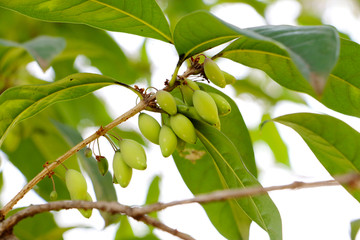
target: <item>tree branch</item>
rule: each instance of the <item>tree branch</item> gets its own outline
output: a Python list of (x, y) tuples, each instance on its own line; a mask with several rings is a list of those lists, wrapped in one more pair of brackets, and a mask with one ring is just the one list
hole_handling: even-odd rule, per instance
[(207, 194), (202, 194), (192, 198), (164, 203), (157, 203), (140, 207), (133, 207), (121, 204), (117, 202), (110, 202), (64, 201), (49, 202), (45, 204), (29, 206), (27, 208), (16, 213), (0, 223), (0, 238), (7, 236), (12, 234), (12, 230), (15, 225), (23, 219), (43, 212), (47, 212), (53, 210), (58, 210), (74, 208), (91, 209), (95, 208), (99, 210), (113, 214), (123, 214), (167, 232), (182, 239), (193, 239), (192, 237), (175, 229), (169, 227), (157, 220), (146, 215), (150, 213), (160, 211), (166, 208), (179, 205), (194, 203), (206, 204), (207, 203), (252, 196), (266, 194), (271, 191), (295, 189), (311, 188), (329, 186), (333, 186), (341, 184), (347, 185), (347, 187), (355, 189), (360, 187), (360, 174), (347, 174), (336, 177), (334, 180), (329, 180), (313, 182), (294, 182), (290, 184), (276, 186), (264, 187), (259, 186), (242, 189), (233, 189), (217, 191)]

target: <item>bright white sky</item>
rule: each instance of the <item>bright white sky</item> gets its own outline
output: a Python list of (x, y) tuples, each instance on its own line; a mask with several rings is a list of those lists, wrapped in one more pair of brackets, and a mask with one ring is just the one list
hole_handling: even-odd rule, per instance
[[(360, 205), (341, 187), (325, 187), (321, 188), (292, 191), (282, 191), (269, 193), (281, 213), (283, 225), (283, 232), (284, 240), (312, 240), (325, 239), (329, 240), (350, 239), (350, 221), (360, 218)], [(331, 178), (311, 152), (301, 138), (292, 130), (286, 127), (277, 125), (289, 148), (292, 169), (289, 170), (275, 164), (272, 154), (265, 144), (255, 144), (255, 150), (256, 158), (260, 172), (260, 182), (265, 186), (286, 184), (295, 181), (312, 181), (323, 180)], [(140, 205), (144, 203), (146, 190), (153, 176), (158, 173), (162, 176), (161, 189), (161, 201), (165, 202), (192, 197), (182, 180), (171, 158), (164, 159), (158, 147), (150, 144), (151, 148), (146, 150), (148, 157), (148, 169), (144, 171), (135, 171), (133, 178), (128, 188), (122, 189), (116, 185), (118, 196), (120, 203), (135, 205)], [(205, 240), (220, 240), (224, 238), (218, 234), (207, 218), (205, 213), (199, 205), (193, 205), (175, 207), (160, 212), (160, 217), (162, 221), (171, 227), (176, 228), (191, 235), (196, 239)], [(76, 239), (113, 239), (117, 226), (112, 226), (103, 230), (102, 220), (97, 211), (93, 211), (93, 216), (87, 221), (75, 210), (57, 212), (57, 219), (62, 226), (71, 226), (75, 223), (93, 227), (93, 229), (77, 229), (69, 231), (64, 235), (65, 240)], [(170, 77), (177, 61), (176, 53), (174, 47), (155, 40), (149, 40), (147, 46), (151, 60), (154, 64), (152, 79), (155, 87), (161, 88), (163, 80)], [(327, 7), (324, 21), (351, 35), (356, 41), (360, 41), (359, 21), (345, 2), (329, 1), (333, 3)], [(251, 8), (242, 4), (220, 6), (213, 10), (214, 14), (226, 21), (243, 28), (264, 25), (264, 20)], [(135, 104), (136, 95), (122, 88), (108, 87), (96, 93), (105, 100), (112, 115), (116, 117), (128, 110), (130, 104)], [(282, 103), (275, 109), (273, 117), (295, 112), (317, 112), (330, 114), (342, 119), (360, 131), (360, 125), (358, 119), (342, 115), (329, 110), (309, 97), (305, 96), (312, 109), (292, 103)], [(295, 24), (294, 19), (301, 9), (297, 1), (285, 0), (274, 4), (268, 13), (269, 24)], [(247, 124), (252, 127), (257, 126), (260, 122), (262, 108), (250, 98), (236, 100)], [(16, 194), (25, 181), (12, 167), (10, 163), (4, 161), (3, 168), (5, 178), (17, 178), (10, 184), (6, 184), (1, 198), (2, 202), (6, 202)], [(128, 54), (137, 54), (138, 47), (143, 43), (143, 38), (126, 34), (112, 34)], [(225, 70), (230, 72), (237, 76), (243, 75), (249, 69), (227, 61), (220, 61), (219, 65)], [(269, 239), (266, 233), (253, 223), (251, 230), (251, 240), (257, 240)], [(22, 206), (43, 202), (32, 192), (18, 204)], [(111, 160), (113, 152), (107, 144), (102, 144), (102, 151)], [(137, 117), (123, 124), (137, 129)], [(166, 233), (156, 231), (162, 239), (177, 239)], [(144, 229), (143, 225), (135, 221), (131, 221), (135, 229)], [(227, 86), (226, 91), (229, 95), (233, 95), (233, 91)], [(85, 71), (96, 72), (95, 68), (86, 68)], [(97, 129), (89, 129), (88, 134), (92, 133)], [(32, 64), (30, 68), (34, 69), (36, 65)], [(78, 64), (83, 64), (80, 57)], [(51, 76), (50, 70), (46, 75)]]

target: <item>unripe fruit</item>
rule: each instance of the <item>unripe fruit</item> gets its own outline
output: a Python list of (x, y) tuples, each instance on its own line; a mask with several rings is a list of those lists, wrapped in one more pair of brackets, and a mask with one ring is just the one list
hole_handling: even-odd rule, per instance
[(177, 138), (175, 134), (171, 128), (165, 125), (161, 127), (159, 138), (159, 143), (162, 154), (164, 157), (168, 157), (175, 151), (177, 144)]
[(193, 92), (200, 89), (198, 85), (196, 83), (189, 79), (186, 79), (184, 84), (180, 85), (180, 89), (184, 98), (185, 102), (189, 105), (193, 105), (192, 98)]
[(176, 114), (176, 115), (170, 117), (170, 123), (171, 127), (174, 132), (178, 137), (186, 142), (193, 144), (195, 143), (197, 138), (196, 135), (195, 129), (192, 123), (188, 118), (181, 114)]
[(84, 155), (88, 158), (90, 158), (92, 155), (92, 150), (90, 148), (86, 148), (84, 152)]
[(231, 106), (227, 100), (225, 98), (218, 94), (209, 92), (208, 94), (212, 97), (216, 104), (218, 111), (219, 116), (224, 116), (230, 113), (231, 111)]
[[(88, 210), (83, 209), (79, 209), (79, 212), (86, 218), (90, 218), (92, 214), (92, 209), (86, 209)], [(82, 200), (93, 202), (92, 201), (92, 199), (89, 193), (88, 192), (85, 199)]]
[(210, 58), (206, 58), (204, 61), (204, 72), (206, 76), (211, 82), (220, 87), (224, 88), (226, 85), (226, 83), (225, 78), (223, 73), (216, 63), (211, 59)]
[(175, 98), (169, 92), (162, 90), (156, 92), (156, 100), (160, 107), (166, 112), (171, 115), (173, 115), (177, 113), (176, 104)]
[(159, 144), (159, 134), (161, 127), (157, 120), (151, 116), (145, 113), (140, 113), (138, 119), (138, 125), (141, 132), (148, 140), (156, 144)]
[(73, 169), (68, 169), (65, 174), (65, 180), (67, 188), (70, 194), (71, 199), (74, 200), (82, 200), (86, 199), (87, 193), (87, 186), (86, 181), (83, 175), (79, 172)]
[(199, 114), (201, 118), (205, 120), (207, 122), (213, 125), (219, 122), (218, 112), (216, 104), (212, 97), (206, 92), (201, 90), (198, 90), (194, 92), (193, 97), (193, 103), (196, 110)]
[(119, 146), (123, 159), (128, 166), (139, 170), (145, 170), (147, 166), (146, 161), (146, 156), (145, 151), (141, 145), (137, 142), (133, 140), (129, 139), (125, 139), (121, 141), (120, 140)]
[(130, 167), (124, 162), (121, 152), (117, 151), (116, 151), (114, 155), (113, 162), (114, 180), (114, 184), (115, 182), (120, 184), (120, 186), (124, 188), (127, 187), (131, 179), (132, 175), (132, 168)]
[(96, 158), (97, 162), (99, 171), (103, 177), (108, 171), (108, 160), (103, 156), (99, 156)]
[(50, 200), (54, 201), (55, 200), (57, 199), (58, 195), (56, 191), (54, 189), (50, 194)]
[(235, 83), (236, 79), (234, 76), (224, 71), (221, 72), (223, 73), (225, 80), (226, 84), (231, 84)]

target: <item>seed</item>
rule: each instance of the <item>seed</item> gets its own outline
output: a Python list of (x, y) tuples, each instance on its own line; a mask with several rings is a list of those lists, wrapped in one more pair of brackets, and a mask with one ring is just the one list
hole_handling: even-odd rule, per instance
[(235, 83), (236, 79), (234, 76), (224, 71), (221, 72), (223, 73), (225, 80), (226, 84), (231, 84)]
[(200, 89), (198, 85), (196, 83), (189, 79), (186, 79), (184, 82), (184, 84), (180, 85), (180, 89), (184, 98), (185, 102), (189, 105), (193, 105), (192, 98), (193, 92)]
[(161, 127), (159, 138), (159, 143), (162, 154), (164, 157), (168, 157), (175, 151), (177, 144), (177, 138), (175, 134), (171, 128), (165, 125)]
[(83, 175), (79, 172), (73, 169), (68, 169), (65, 174), (65, 180), (67, 188), (70, 194), (70, 196), (72, 200), (83, 200), (86, 198), (87, 190), (87, 186), (86, 181)]
[(195, 109), (203, 120), (213, 125), (219, 122), (218, 112), (216, 104), (212, 97), (206, 92), (201, 90), (198, 90), (194, 92), (193, 97), (193, 101)]
[(193, 144), (195, 143), (197, 138), (196, 135), (195, 129), (192, 123), (188, 118), (181, 114), (178, 114), (171, 116), (170, 121), (171, 128), (178, 137), (186, 142)]
[(151, 116), (145, 113), (140, 113), (138, 119), (138, 125), (141, 132), (148, 140), (156, 144), (159, 144), (159, 134), (161, 127), (157, 120)]
[(116, 151), (114, 155), (113, 162), (114, 180), (116, 180), (116, 183), (119, 183), (121, 187), (125, 188), (126, 187), (127, 187), (130, 182), (132, 175), (132, 168), (127, 165), (124, 161), (122, 155), (119, 151)]
[(208, 94), (212, 97), (216, 104), (218, 111), (219, 116), (224, 116), (230, 113), (231, 111), (231, 106), (227, 100), (223, 97), (220, 95), (215, 93), (209, 92)]
[(108, 171), (108, 160), (103, 156), (99, 156), (95, 159), (97, 159), (97, 163), (99, 171), (103, 177)]
[(123, 159), (128, 166), (135, 169), (141, 170), (145, 170), (147, 166), (146, 161), (146, 156), (145, 151), (141, 145), (137, 142), (131, 139), (122, 139), (124, 140), (120, 141), (119, 146)]
[(212, 59), (208, 58), (207, 57), (204, 61), (204, 71), (206, 76), (211, 82), (220, 87), (223, 88), (226, 86), (226, 83), (224, 75), (221, 70), (218, 66)]
[(162, 90), (156, 92), (156, 100), (160, 107), (166, 112), (171, 115), (173, 115), (177, 113), (176, 104), (175, 98), (169, 92)]

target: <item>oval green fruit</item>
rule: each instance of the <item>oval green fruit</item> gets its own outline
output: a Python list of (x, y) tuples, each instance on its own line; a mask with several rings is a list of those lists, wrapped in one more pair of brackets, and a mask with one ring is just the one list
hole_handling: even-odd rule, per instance
[(140, 113), (138, 119), (138, 125), (141, 132), (148, 140), (156, 144), (159, 144), (159, 134), (161, 127), (157, 120), (151, 116), (145, 113)]
[(71, 199), (74, 200), (83, 200), (86, 198), (87, 190), (87, 184), (85, 179), (83, 175), (79, 172), (73, 169), (68, 169), (65, 174), (65, 180), (67, 188), (70, 194)]
[(219, 122), (218, 112), (216, 104), (212, 97), (206, 92), (201, 90), (198, 90), (194, 92), (193, 97), (193, 103), (196, 110), (202, 119), (207, 122), (213, 125)]
[(57, 199), (58, 195), (56, 191), (54, 189), (50, 194), (50, 200), (54, 201), (55, 200)]
[(166, 112), (171, 115), (173, 115), (177, 113), (176, 105), (176, 101), (174, 97), (168, 92), (163, 90), (159, 90), (156, 94), (156, 100), (160, 107)]
[(169, 157), (175, 150), (177, 146), (177, 137), (171, 128), (165, 125), (161, 127), (159, 138), (159, 143), (162, 154), (165, 157)]
[(123, 159), (128, 166), (135, 169), (141, 170), (145, 170), (147, 166), (146, 160), (146, 156), (145, 151), (141, 145), (137, 142), (131, 139), (124, 139), (120, 141), (119, 146)]
[(193, 144), (196, 143), (196, 138), (197, 140), (195, 129), (192, 123), (188, 118), (181, 114), (176, 114), (176, 115), (170, 117), (170, 123), (171, 127), (174, 132), (178, 137), (186, 142)]
[(116, 151), (114, 155), (113, 161), (113, 165), (114, 177), (117, 183), (119, 183), (122, 188), (123, 186), (123, 188), (127, 187), (130, 182), (132, 175), (132, 168), (130, 167), (124, 162), (121, 152), (117, 151)]
[(224, 116), (230, 113), (231, 111), (231, 106), (227, 100), (223, 97), (220, 95), (215, 93), (209, 92), (208, 94), (212, 97), (216, 104), (218, 111), (219, 116)]
[(92, 155), (92, 150), (91, 149), (87, 147), (84, 151), (84, 155), (88, 158), (90, 158)]
[(196, 83), (189, 79), (185, 79), (182, 85), (180, 85), (180, 89), (184, 98), (185, 102), (189, 105), (192, 106), (193, 104), (192, 100), (193, 92), (200, 89), (198, 85)]
[(223, 88), (227, 85), (226, 84), (225, 78), (223, 73), (216, 63), (211, 59), (210, 58), (206, 58), (204, 61), (204, 72), (206, 76), (211, 82), (220, 87)]
[(99, 156), (95, 159), (97, 159), (97, 163), (99, 171), (103, 177), (108, 171), (108, 160), (103, 156)]
[(235, 83), (236, 79), (234, 76), (224, 71), (221, 72), (223, 73), (225, 80), (226, 84), (231, 84)]
[[(86, 218), (90, 218), (92, 214), (92, 209), (79, 209), (79, 212)], [(85, 199), (82, 200), (93, 202), (91, 201), (93, 201), (89, 193), (88, 192)]]

